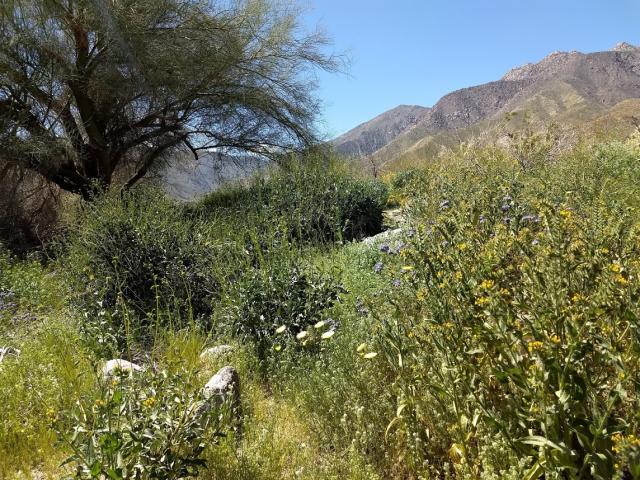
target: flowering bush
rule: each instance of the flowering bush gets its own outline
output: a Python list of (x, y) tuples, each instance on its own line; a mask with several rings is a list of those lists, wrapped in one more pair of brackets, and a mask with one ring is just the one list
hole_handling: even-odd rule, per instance
[(306, 331), (317, 332), (320, 336), (336, 327), (333, 322), (326, 318), (324, 312), (338, 300), (343, 288), (330, 278), (311, 272), (306, 272), (297, 266), (284, 266), (280, 265), (262, 270), (250, 270), (238, 285), (226, 314), (226, 321), (234, 334), (253, 343), (260, 360), (264, 360), (272, 353), (279, 351), (291, 340), (309, 341), (313, 336)]
[(65, 413), (59, 419), (53, 410), (47, 413), (52, 417), (61, 442), (74, 452), (65, 462), (74, 466), (75, 479), (106, 478), (116, 480), (129, 478), (150, 479), (175, 479), (195, 476), (200, 468), (204, 466), (203, 453), (209, 441), (218, 430), (218, 408), (202, 409), (202, 395), (187, 388), (189, 377), (184, 373), (170, 374), (164, 371), (154, 375), (141, 373), (130, 377), (124, 372), (102, 387), (98, 399), (86, 398), (79, 402), (75, 411)]
[[(525, 460), (517, 477), (538, 478), (543, 474), (574, 478), (638, 478), (639, 391), (640, 307), (640, 222), (636, 212), (606, 190), (597, 191), (593, 176), (585, 178), (580, 192), (567, 191), (562, 199), (541, 182), (538, 177), (502, 167), (485, 178), (466, 183), (470, 171), (458, 170), (458, 183), (449, 181), (453, 173), (427, 180), (425, 196), (413, 201), (413, 214), (417, 232), (395, 268), (395, 278), (402, 271), (402, 287), (390, 290), (397, 314), (382, 319), (379, 348), (398, 400), (397, 417), (389, 422), (388, 435), (402, 448), (410, 449), (413, 469), (444, 473), (450, 467), (459, 475), (477, 478), (496, 468), (506, 471), (517, 461)], [(488, 461), (485, 450), (498, 442), (511, 454)]]

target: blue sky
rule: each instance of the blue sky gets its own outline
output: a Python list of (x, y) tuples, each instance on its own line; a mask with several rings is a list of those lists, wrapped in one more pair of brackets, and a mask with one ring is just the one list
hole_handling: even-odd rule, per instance
[(324, 102), (323, 121), (320, 128), (329, 137), (342, 133), (384, 111), (401, 104), (433, 105), (441, 96), (456, 89), (498, 79), (511, 68), (525, 63), (538, 61), (555, 50), (591, 52), (610, 49), (621, 40), (640, 45), (640, 0), (331, 0), (301, 0), (306, 9), (303, 20), (310, 26), (319, 25), (333, 40), (333, 50), (348, 53), (352, 61), (348, 74), (320, 74), (319, 96)]

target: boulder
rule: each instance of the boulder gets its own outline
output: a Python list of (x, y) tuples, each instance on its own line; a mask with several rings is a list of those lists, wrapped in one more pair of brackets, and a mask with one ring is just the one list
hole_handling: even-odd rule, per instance
[(401, 227), (396, 229), (386, 231), (371, 237), (368, 237), (362, 240), (362, 243), (368, 246), (376, 246), (385, 242), (392, 241), (401, 237), (402, 233)]
[(121, 359), (114, 359), (107, 361), (103, 367), (102, 372), (103, 379), (108, 380), (116, 377), (122, 373), (128, 373), (131, 377), (134, 373), (141, 372), (145, 369), (144, 368), (134, 363)]
[(224, 344), (225, 345), (220, 345), (205, 349), (200, 355), (200, 360), (204, 361), (217, 359), (233, 352), (235, 349), (233, 346)]
[(11, 356), (18, 357), (21, 353), (22, 352), (18, 349), (13, 347), (0, 347), (0, 364), (5, 358), (6, 357)]
[(230, 408), (231, 420), (236, 432), (237, 438), (241, 438), (242, 428), (242, 410), (241, 401), (240, 378), (238, 372), (232, 366), (225, 366), (212, 376), (203, 389), (203, 395), (209, 407), (213, 404), (220, 406), (224, 404), (228, 404)]

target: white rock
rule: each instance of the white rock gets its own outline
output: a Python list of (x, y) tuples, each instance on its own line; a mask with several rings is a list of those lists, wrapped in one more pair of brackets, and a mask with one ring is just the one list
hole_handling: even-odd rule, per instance
[(130, 376), (137, 372), (141, 372), (145, 369), (138, 365), (123, 359), (113, 359), (106, 362), (102, 370), (103, 379), (107, 380), (115, 377), (122, 372), (128, 373)]
[(238, 372), (232, 366), (225, 366), (212, 376), (203, 389), (203, 395), (206, 400), (209, 408), (212, 404), (221, 405), (228, 402), (230, 407), (231, 419), (236, 432), (237, 437), (240, 438), (242, 430), (242, 412), (241, 401), (240, 380)]
[(402, 234), (402, 228), (396, 228), (398, 229), (388, 230), (374, 236), (363, 239), (362, 243), (369, 246), (379, 245), (379, 244), (393, 240), (401, 236)]
[(12, 347), (0, 347), (0, 364), (4, 359), (4, 358), (9, 356), (13, 356), (17, 357), (20, 356), (21, 352), (19, 349)]
[(205, 349), (201, 354), (200, 357), (201, 360), (204, 361), (216, 359), (229, 354), (233, 352), (235, 349), (233, 346), (224, 344), (225, 345), (220, 345)]

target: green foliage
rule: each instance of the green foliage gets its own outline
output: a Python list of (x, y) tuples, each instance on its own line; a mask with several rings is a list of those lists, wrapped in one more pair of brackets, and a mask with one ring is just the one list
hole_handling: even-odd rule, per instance
[[(338, 301), (342, 288), (329, 277), (323, 276), (315, 272), (307, 272), (297, 265), (279, 265), (258, 270), (249, 270), (238, 284), (232, 295), (231, 305), (227, 309), (226, 320), (233, 334), (244, 340), (254, 343), (259, 360), (265, 360), (269, 356), (278, 352), (299, 335), (303, 341), (308, 335), (307, 329), (326, 319), (326, 310)], [(323, 322), (316, 330), (324, 326)]]
[[(67, 293), (66, 286), (60, 277), (59, 273), (45, 266), (36, 253), (22, 259), (14, 257), (4, 250), (0, 244), (0, 292), (4, 292), (6, 302), (0, 303), (0, 331), (2, 326), (1, 318), (17, 308), (22, 308), (24, 314), (27, 310), (30, 314), (43, 313), (61, 308), (64, 304)], [(10, 303), (13, 308), (8, 308)]]
[(223, 212), (227, 215), (237, 215), (244, 218), (260, 230), (276, 224), (291, 238), (302, 243), (317, 243), (356, 240), (382, 231), (383, 218), (382, 213), (386, 203), (387, 194), (386, 187), (380, 181), (357, 179), (340, 169), (338, 165), (311, 156), (300, 161), (294, 160), (284, 164), (268, 178), (257, 179), (247, 188), (239, 186), (223, 189), (206, 196), (196, 209), (210, 215)]
[(204, 238), (204, 225), (193, 219), (186, 219), (177, 205), (153, 192), (143, 191), (128, 194), (123, 199), (118, 196), (106, 196), (101, 200), (85, 205), (76, 229), (70, 236), (70, 256), (63, 261), (70, 266), (70, 273), (75, 276), (82, 302), (94, 319), (104, 316), (99, 312), (108, 313), (110, 325), (117, 333), (124, 329), (127, 315), (133, 319), (130, 333), (135, 337), (149, 335), (153, 319), (172, 323), (176, 329), (192, 318), (207, 320), (212, 310), (212, 303), (219, 289), (215, 275), (216, 251)]
[(204, 467), (203, 453), (218, 427), (217, 407), (212, 404), (210, 412), (203, 409), (205, 402), (193, 388), (188, 388), (188, 383), (194, 380), (185, 372), (170, 373), (163, 371), (151, 374), (143, 373), (130, 376), (124, 371), (107, 385), (101, 385), (98, 398), (90, 396), (79, 402), (76, 408), (55, 421), (60, 440), (74, 452), (64, 463), (74, 465), (75, 479), (106, 478), (115, 480), (131, 478), (148, 479), (176, 479), (196, 476), (199, 469)]
[[(547, 165), (543, 174), (528, 165), (526, 170), (502, 161), (484, 166), (484, 172), (465, 164), (429, 172), (417, 186), (424, 193), (411, 204), (416, 234), (391, 271), (403, 284), (391, 297), (397, 311), (382, 318), (378, 347), (397, 399), (397, 414), (389, 420), (388, 435), (411, 452), (416, 472), (424, 471), (423, 461), (431, 462), (430, 472), (444, 472), (451, 464), (457, 475), (479, 478), (489, 469), (510, 467), (498, 460), (498, 465), (484, 456), (489, 441), (499, 441), (518, 459), (529, 459), (528, 478), (537, 478), (542, 474), (575, 478), (627, 478), (640, 460), (631, 446), (640, 430), (637, 416), (639, 331), (640, 219), (622, 185), (612, 191), (600, 172), (611, 170), (612, 163), (628, 172), (635, 170), (638, 156), (599, 155), (586, 158), (579, 152), (555, 165)], [(640, 178), (635, 174), (623, 180), (633, 189)], [(580, 164), (584, 175), (569, 177), (565, 175)]]
[(20, 349), (21, 353), (18, 357), (8, 356), (0, 364), (0, 402), (2, 409), (0, 420), (0, 478), (11, 478), (11, 473), (20, 468), (27, 468), (39, 464), (58, 463), (63, 459), (55, 447), (55, 433), (51, 428), (51, 420), (57, 413), (70, 410), (79, 396), (91, 391), (93, 384), (87, 372), (91, 371), (91, 360), (84, 349), (75, 327), (68, 319), (49, 318), (44, 322), (32, 322), (27, 326), (14, 324), (10, 336), (0, 333), (0, 346), (8, 345)]

